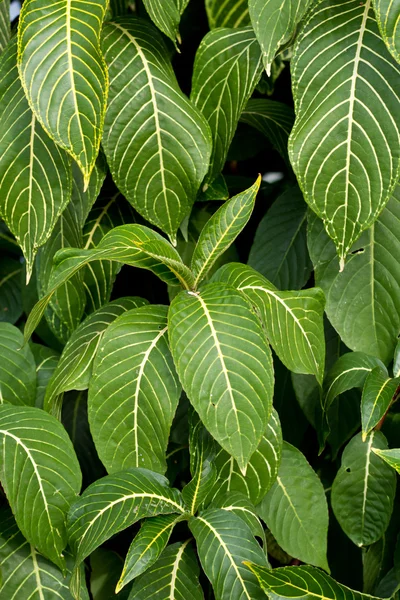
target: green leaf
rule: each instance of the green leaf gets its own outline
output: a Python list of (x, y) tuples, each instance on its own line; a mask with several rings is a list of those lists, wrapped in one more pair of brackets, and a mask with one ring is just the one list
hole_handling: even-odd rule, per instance
[(373, 452), (385, 461), (389, 465), (394, 469), (400, 474), (400, 449), (382, 449), (374, 447), (372, 448)]
[[(196, 199), (196, 202), (207, 202), (211, 201), (218, 200), (224, 201), (229, 199), (229, 191), (224, 177), (221, 173), (213, 182), (209, 184), (205, 184), (199, 193)], [(193, 217), (193, 214), (190, 216)]]
[(250, 24), (250, 20), (247, 0), (225, 0), (221, 2), (221, 0), (206, 0), (206, 8), (209, 25), (211, 30), (218, 27), (230, 27), (232, 28), (243, 27)]
[(392, 512), (396, 486), (396, 474), (373, 452), (373, 448), (385, 450), (387, 446), (386, 438), (382, 433), (373, 431), (368, 435), (367, 440), (363, 443), (361, 433), (354, 437), (346, 447), (343, 453), (341, 466), (333, 483), (331, 495), (332, 507), (339, 524), (348, 537), (358, 546), (367, 546), (377, 541), (384, 533), (388, 525)]
[(17, 42), (14, 38), (0, 58), (0, 129), (2, 133), (0, 144), (0, 211), (7, 225), (16, 238), (24, 254), (27, 264), (27, 279), (31, 275), (34, 259), (38, 248), (44, 244), (49, 237), (61, 213), (70, 200), (72, 183), (70, 161), (66, 154), (56, 146), (43, 130), (41, 126), (29, 108), (18, 74), (17, 65)]
[(145, 21), (127, 17), (105, 25), (103, 33), (103, 48), (110, 75), (110, 90), (102, 144), (115, 182), (123, 194), (143, 217), (163, 230), (173, 241), (183, 219), (189, 214), (199, 188), (208, 168), (211, 149), (210, 133), (205, 121), (180, 90), (169, 59), (167, 49), (158, 31)]
[(266, 543), (264, 529), (257, 515), (255, 507), (248, 498), (248, 497), (240, 492), (234, 492), (230, 491), (223, 494), (219, 494), (213, 501), (209, 508), (219, 508), (235, 514), (245, 521), (251, 530), (253, 535), (260, 538), (263, 542), (266, 551)]
[[(115, 599), (115, 589), (123, 563), (123, 559), (115, 552), (101, 547), (96, 550), (91, 554), (90, 559), (91, 574), (90, 581), (90, 588), (92, 596), (94, 600), (106, 600)], [(117, 600), (127, 600), (129, 589), (126, 589), (117, 595)]]
[(35, 405), (36, 389), (36, 367), (34, 358), (31, 350), (28, 346), (23, 346), (23, 336), (17, 328), (8, 323), (0, 323), (0, 406), (4, 403), (10, 403), (14, 405), (26, 405), (31, 406)]
[(189, 526), (195, 538), (201, 564), (213, 587), (216, 600), (262, 600), (263, 596), (255, 578), (247, 568), (243, 566), (243, 561), (251, 559), (261, 566), (267, 566), (267, 559), (261, 548), (254, 538), (250, 529), (243, 519), (231, 512), (221, 509), (209, 509), (190, 521)]
[(298, 449), (284, 441), (282, 452), (282, 458), (277, 479), (273, 486), (258, 507), (258, 513), (265, 522), (276, 540), (283, 550), (295, 558), (322, 568), (329, 572), (326, 554), (327, 550), (328, 508), (324, 489), (320, 480), (303, 455)]
[(179, 491), (169, 487), (167, 479), (160, 475), (144, 469), (130, 469), (114, 475), (109, 475), (98, 480), (87, 488), (76, 502), (72, 505), (68, 515), (67, 526), (69, 544), (74, 554), (78, 565), (97, 548), (113, 535), (135, 523), (145, 517), (174, 513), (185, 514), (185, 508)]
[(32, 344), (31, 349), (35, 360), (36, 366), (37, 383), (36, 392), (35, 406), (42, 409), (47, 386), (56, 368), (60, 358), (60, 356), (58, 352), (46, 346), (38, 344)]
[(86, 188), (98, 155), (103, 126), (108, 84), (107, 70), (100, 49), (100, 33), (108, 2), (104, 0), (99, 0), (83, 6), (79, 4), (71, 4), (70, 0), (62, 0), (55, 6), (48, 0), (28, 0), (23, 4), (18, 31), (18, 66), (21, 80), (30, 105), (37, 118), (52, 139), (72, 156), (79, 166), (83, 174)]
[(254, 185), (247, 190), (235, 196), (220, 207), (216, 212), (208, 221), (202, 230), (196, 246), (194, 250), (191, 262), (191, 269), (195, 277), (194, 287), (196, 287), (208, 273), (217, 260), (231, 245), (246, 225), (252, 213), (261, 181), (260, 175)]
[[(39, 409), (28, 407), (5, 406), (0, 406), (0, 417), (1, 463), (0, 478), (19, 528), (28, 541), (42, 553), (64, 571), (65, 561), (62, 552), (67, 542), (65, 523), (65, 517), (71, 503), (80, 491), (81, 477), (79, 465), (70, 440), (62, 425), (52, 417)], [(31, 509), (26, 510), (27, 503)]]
[(373, 428), (377, 425), (388, 410), (391, 404), (397, 389), (400, 383), (400, 379), (392, 379), (385, 376), (380, 367), (375, 367), (367, 376), (364, 386), (362, 396), (361, 407), (362, 425), (363, 441), (365, 441), (367, 436)]
[(267, 99), (250, 99), (241, 116), (240, 120), (256, 129), (265, 135), (272, 145), (280, 154), (290, 167), (288, 156), (288, 141), (289, 135), (293, 126), (295, 117), (292, 108), (287, 105), (280, 102)]
[(399, 25), (400, 9), (398, 3), (387, 0), (373, 0), (373, 4), (378, 25), (383, 38), (389, 51), (395, 59), (396, 61), (400, 63), (400, 29)]
[(192, 600), (204, 600), (204, 595), (202, 589), (198, 580), (199, 576), (199, 568), (195, 554), (190, 545), (190, 540), (183, 543), (176, 543), (167, 547), (156, 563), (143, 575), (135, 582), (129, 596), (129, 600), (186, 600), (189, 598)]
[(23, 266), (19, 261), (7, 256), (3, 256), (0, 261), (0, 322), (7, 322), (14, 324), (18, 321), (23, 311), (21, 294), (22, 290), (22, 274)]
[(276, 479), (281, 459), (282, 443), (282, 432), (278, 414), (274, 408), (261, 442), (251, 457), (246, 470), (246, 475), (242, 474), (234, 458), (221, 448), (215, 457), (215, 465), (217, 469), (217, 479), (210, 495), (212, 497), (225, 492), (227, 493), (240, 492), (250, 499), (254, 505), (258, 505), (274, 483)]
[(163, 474), (166, 470), (166, 452), (170, 430), (181, 392), (180, 386), (169, 349), (167, 334), (167, 307), (154, 305), (136, 308), (123, 313), (109, 325), (99, 344), (89, 388), (88, 409), (90, 428), (99, 455), (109, 474), (131, 467), (143, 467)]
[(178, 39), (180, 42), (179, 28), (179, 24), (181, 16), (187, 5), (190, 0), (143, 0), (143, 3), (149, 15), (156, 26), (168, 37), (174, 42)]
[(79, 229), (82, 229), (88, 217), (89, 213), (99, 194), (107, 173), (107, 164), (103, 153), (101, 151), (97, 159), (89, 180), (88, 185), (86, 189), (83, 175), (76, 163), (73, 162), (72, 167), (73, 179), (71, 204), (73, 205)]
[(135, 537), (127, 553), (124, 566), (116, 588), (117, 593), (132, 580), (146, 571), (157, 561), (167, 545), (174, 527), (183, 517), (172, 514), (173, 515), (163, 515), (146, 520), (142, 523), (141, 528)]
[(393, 363), (393, 371), (394, 377), (400, 377), (400, 339), (397, 343), (394, 354)]
[(318, 288), (312, 288), (302, 291), (279, 291), (266, 279), (250, 267), (239, 263), (231, 263), (222, 267), (213, 278), (213, 281), (223, 281), (244, 293), (254, 307), (266, 330), (269, 341), (285, 366), (295, 373), (314, 374), (319, 382), (322, 382), (325, 360), (325, 349), (323, 319), (325, 300), (323, 292)]
[[(347, 254), (362, 232), (372, 225), (390, 198), (398, 179), (399, 168), (400, 90), (400, 68), (391, 57), (382, 40), (371, 7), (371, 0), (362, 1), (351, 0), (343, 11), (335, 0), (324, 0), (313, 7), (297, 38), (291, 65), (295, 103), (296, 121), (289, 143), (289, 152), (292, 164), (308, 204), (323, 221), (328, 234), (335, 243), (342, 271)], [(353, 288), (359, 290), (353, 281)]]
[(395, 257), (400, 253), (400, 243), (397, 224), (400, 220), (400, 190), (399, 187), (377, 220), (368, 231), (364, 232), (352, 249), (343, 272), (338, 273), (335, 246), (324, 231), (321, 221), (315, 216), (309, 220), (308, 237), (310, 255), (314, 264), (316, 284), (322, 288), (327, 299), (326, 310), (329, 319), (345, 343), (351, 350), (364, 352), (377, 357), (386, 363), (392, 359), (400, 328), (400, 271), (398, 262)]
[(320, 570), (310, 566), (286, 567), (270, 570), (264, 568), (252, 563), (248, 563), (248, 566), (257, 577), (261, 586), (267, 595), (273, 597), (277, 600), (302, 597), (305, 600), (314, 600), (318, 598), (321, 600), (337, 600), (340, 598), (343, 600), (369, 600), (373, 597), (353, 590), (337, 582), (328, 575)]
[(222, 169), (241, 114), (257, 84), (262, 72), (261, 52), (253, 31), (251, 27), (235, 29), (217, 29), (210, 32), (203, 39), (198, 49), (195, 60), (192, 86), (191, 99), (195, 105), (205, 117), (211, 128), (213, 143), (210, 167), (206, 181), (211, 182), (218, 176)]
[(0, 52), (2, 52), (6, 47), (11, 35), (10, 16), (10, 0), (0, 0)]
[(244, 470), (262, 438), (272, 409), (273, 371), (271, 354), (262, 329), (247, 300), (235, 289), (220, 283), (205, 285), (200, 292), (182, 292), (174, 298), (169, 311), (168, 324), (171, 349), (177, 371), (184, 389), (205, 426), (222, 447), (237, 460), (240, 469)]
[(257, 229), (249, 257), (248, 264), (260, 273), (279, 289), (283, 290), (292, 289), (301, 289), (307, 282), (312, 270), (312, 264), (309, 257), (307, 246), (307, 206), (304, 201), (303, 196), (299, 188), (295, 187), (287, 190), (277, 199), (261, 221)]
[(93, 363), (102, 338), (108, 326), (120, 315), (126, 311), (144, 305), (146, 301), (139, 298), (121, 298), (106, 305), (88, 317), (77, 329), (66, 344), (57, 367), (46, 391), (44, 403), (44, 409), (59, 418), (61, 405), (59, 396), (64, 392), (74, 389), (81, 390), (87, 389), (92, 375)]

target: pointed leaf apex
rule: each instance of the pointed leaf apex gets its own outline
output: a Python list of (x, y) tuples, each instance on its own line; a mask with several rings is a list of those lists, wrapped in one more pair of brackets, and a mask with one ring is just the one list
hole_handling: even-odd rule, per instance
[(341, 256), (340, 258), (339, 265), (339, 271), (341, 274), (344, 270), (345, 266), (345, 257)]

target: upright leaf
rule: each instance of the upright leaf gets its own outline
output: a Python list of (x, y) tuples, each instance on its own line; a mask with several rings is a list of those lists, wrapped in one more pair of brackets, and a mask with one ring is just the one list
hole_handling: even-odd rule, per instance
[(10, 403), (14, 405), (26, 405), (31, 406), (35, 405), (36, 389), (36, 367), (34, 358), (31, 349), (27, 346), (23, 346), (23, 336), (17, 328), (8, 323), (0, 323), (0, 405), (4, 403)]
[(272, 409), (273, 369), (270, 351), (260, 324), (243, 295), (231, 287), (220, 283), (205, 285), (200, 292), (181, 292), (172, 302), (169, 313), (169, 335), (172, 354), (183, 387), (205, 426), (222, 447), (237, 460), (240, 469), (244, 471), (265, 430)]
[(381, 38), (369, 0), (361, 3), (357, 0), (348, 3), (345, 10), (334, 0), (324, 0), (313, 7), (297, 38), (292, 63), (293, 88), (297, 119), (291, 135), (289, 147), (292, 164), (308, 204), (324, 222), (327, 233), (333, 240), (343, 269), (346, 256), (363, 231), (372, 225), (389, 199), (398, 180), (400, 161), (399, 131), (400, 127), (400, 68), (391, 57)]
[(128, 467), (143, 467), (162, 474), (167, 470), (165, 457), (171, 426), (181, 391), (168, 345), (167, 330), (167, 307), (154, 305), (139, 307), (121, 314), (107, 329), (99, 345), (90, 383), (88, 404), (90, 428), (99, 456), (109, 473), (117, 472)]
[(400, 449), (384, 449), (372, 447), (374, 453), (385, 461), (389, 465), (394, 469), (400, 474)]
[(65, 560), (62, 552), (67, 542), (65, 523), (66, 514), (71, 503), (80, 491), (81, 477), (79, 465), (71, 443), (62, 425), (49, 415), (39, 409), (27, 407), (0, 406), (0, 440), (1, 446), (0, 479), (17, 522), (19, 528), (27, 540), (45, 556), (65, 571)]
[(2, 216), (21, 247), (27, 263), (27, 278), (31, 274), (35, 256), (39, 247), (43, 245), (49, 237), (61, 213), (70, 200), (72, 183), (70, 161), (65, 153), (57, 147), (47, 135), (30, 109), (18, 75), (17, 64), (17, 42), (14, 38), (2, 55), (0, 61), (0, 211)]
[(388, 525), (392, 512), (396, 486), (396, 473), (388, 466), (373, 452), (373, 448), (383, 450), (387, 449), (387, 441), (382, 433), (373, 431), (368, 436), (364, 443), (360, 434), (354, 437), (344, 450), (342, 457), (342, 463), (333, 483), (331, 497), (333, 510), (338, 521), (347, 536), (358, 546), (367, 546), (377, 541), (384, 533)]
[(103, 145), (114, 180), (121, 191), (143, 217), (160, 228), (175, 240), (177, 230), (190, 211), (200, 185), (207, 171), (211, 149), (209, 130), (204, 120), (196, 109), (181, 92), (168, 57), (168, 51), (159, 33), (147, 22), (133, 17), (120, 19), (106, 25), (103, 32), (103, 48), (110, 75), (110, 90), (104, 130)]
[(0, 52), (2, 52), (6, 47), (11, 35), (10, 16), (10, 0), (0, 0)]
[(230, 28), (243, 27), (249, 25), (250, 20), (247, 0), (206, 0), (206, 8), (210, 30), (219, 27), (232, 27)]
[(394, 379), (386, 377), (381, 368), (377, 367), (367, 375), (362, 395), (361, 409), (363, 442), (372, 429), (377, 425), (388, 410), (391, 404), (395, 394), (400, 384), (400, 379)]
[(396, 61), (400, 63), (400, 8), (397, 2), (393, 2), (390, 0), (373, 0), (376, 17), (381, 34), (390, 52)]
[(207, 177), (207, 182), (211, 182), (218, 176), (222, 169), (241, 114), (245, 106), (260, 78), (262, 70), (261, 52), (253, 31), (251, 27), (235, 29), (217, 29), (210, 32), (204, 37), (197, 51), (194, 67), (191, 98), (195, 105), (205, 117), (211, 128), (213, 143), (213, 149), (211, 157), (211, 164)]
[(72, 156), (79, 166), (84, 176), (85, 188), (89, 183), (89, 179), (98, 155), (103, 126), (108, 84), (107, 70), (100, 49), (100, 33), (108, 2), (104, 0), (89, 3), (79, 0), (73, 3), (69, 0), (61, 0), (56, 5), (48, 0), (28, 0), (23, 4), (18, 31), (18, 64), (21, 80), (30, 105), (35, 115), (52, 139)]
[(262, 600), (264, 597), (254, 576), (242, 563), (246, 560), (251, 560), (262, 566), (267, 566), (266, 556), (254, 538), (249, 526), (240, 517), (233, 513), (222, 509), (209, 509), (190, 521), (189, 526), (196, 540), (199, 557), (203, 568), (213, 587), (216, 600)]
[(178, 39), (180, 42), (179, 28), (179, 24), (181, 16), (189, 1), (190, 0), (143, 0), (144, 5), (148, 13), (152, 20), (162, 32), (174, 42)]

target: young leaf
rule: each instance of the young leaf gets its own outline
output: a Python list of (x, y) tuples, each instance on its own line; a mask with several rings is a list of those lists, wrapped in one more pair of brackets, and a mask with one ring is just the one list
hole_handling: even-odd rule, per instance
[(258, 512), (283, 550), (295, 558), (322, 568), (329, 572), (327, 558), (328, 508), (324, 489), (320, 480), (303, 455), (298, 449), (284, 441), (282, 452), (282, 459), (277, 479), (273, 486), (258, 507)]
[(195, 105), (205, 117), (211, 128), (213, 143), (213, 149), (211, 157), (211, 164), (207, 177), (207, 182), (211, 182), (218, 176), (222, 169), (241, 114), (257, 84), (262, 72), (261, 52), (253, 31), (251, 27), (235, 29), (217, 29), (210, 32), (203, 38), (196, 55), (193, 76), (191, 99)]
[(384, 533), (388, 525), (392, 512), (396, 486), (396, 473), (373, 453), (373, 448), (384, 450), (387, 448), (387, 440), (380, 431), (372, 431), (363, 443), (361, 433), (352, 439), (343, 452), (341, 466), (332, 485), (331, 501), (333, 510), (338, 521), (346, 535), (358, 546), (367, 546), (377, 541)]
[(394, 469), (400, 474), (400, 449), (382, 449), (373, 447), (372, 449), (374, 453), (385, 461), (389, 465)]
[(195, 277), (194, 288), (198, 285), (207, 274), (218, 258), (226, 251), (246, 225), (252, 213), (261, 181), (260, 175), (254, 185), (247, 190), (234, 197), (219, 208), (215, 214), (211, 217), (202, 230), (196, 246), (194, 250), (191, 262), (191, 269)]
[(316, 284), (322, 288), (327, 299), (326, 311), (329, 319), (347, 346), (352, 350), (365, 352), (379, 358), (386, 363), (392, 359), (400, 328), (400, 271), (399, 264), (395, 257), (400, 254), (400, 240), (398, 234), (397, 224), (400, 219), (400, 188), (398, 187), (380, 216), (368, 231), (364, 232), (352, 249), (343, 272), (338, 273), (335, 247), (324, 230), (322, 222), (315, 216), (310, 217), (308, 229), (308, 240), (310, 255), (314, 264)]
[(400, 40), (399, 11), (399, 7), (397, 3), (390, 0), (373, 0), (373, 4), (375, 11), (376, 17), (381, 34), (389, 51), (398, 63), (400, 63)]
[(210, 509), (190, 520), (189, 525), (196, 540), (197, 548), (201, 564), (213, 587), (216, 600), (260, 600), (264, 598), (255, 578), (243, 564), (244, 560), (251, 560), (262, 566), (267, 566), (266, 556), (254, 538), (250, 529), (243, 519), (232, 512), (221, 509)]
[(210, 30), (219, 27), (230, 27), (232, 28), (243, 27), (250, 24), (250, 20), (247, 0), (225, 0), (222, 2), (219, 0), (206, 0), (206, 9)]
[(213, 277), (213, 281), (223, 281), (244, 293), (256, 310), (266, 330), (269, 341), (281, 360), (287, 368), (296, 373), (314, 374), (319, 382), (322, 382), (325, 360), (325, 350), (323, 318), (325, 299), (321, 289), (313, 288), (302, 291), (280, 292), (266, 279), (250, 267), (239, 263), (231, 263), (222, 267)]
[(35, 404), (36, 391), (36, 367), (34, 358), (31, 349), (25, 345), (23, 348), (23, 336), (17, 328), (8, 323), (0, 323), (0, 405), (4, 403), (10, 403), (14, 405), (23, 405), (32, 406)]
[(204, 600), (204, 595), (202, 589), (198, 580), (199, 576), (199, 567), (194, 553), (190, 545), (190, 540), (183, 543), (176, 543), (171, 545), (166, 548), (156, 563), (143, 575), (135, 582), (129, 596), (129, 600), (186, 600), (189, 598), (192, 600)]
[[(397, 183), (400, 159), (399, 140), (400, 118), (400, 68), (389, 54), (381, 37), (371, 7), (371, 0), (349, 2), (344, 10), (333, 0), (324, 0), (313, 7), (298, 36), (291, 65), (295, 103), (296, 122), (290, 138), (289, 151), (292, 164), (308, 204), (324, 222), (325, 229), (335, 243), (342, 271), (348, 252), (364, 230), (370, 227), (382, 211)], [(325, 43), (328, 35), (331, 43)]]
[(87, 556), (113, 535), (135, 523), (142, 518), (165, 514), (177, 513), (181, 515), (185, 514), (184, 504), (178, 490), (169, 487), (167, 479), (160, 475), (144, 469), (130, 469), (114, 475), (109, 475), (98, 480), (87, 488), (82, 495), (71, 507), (67, 522), (68, 540), (76, 559), (76, 565), (80, 564)]
[(23, 266), (19, 261), (7, 256), (3, 256), (0, 261), (0, 322), (7, 322), (14, 325), (18, 320), (23, 312), (22, 301), (22, 274)]
[(46, 391), (44, 403), (44, 409), (55, 416), (59, 416), (60, 408), (59, 396), (64, 392), (74, 389), (80, 390), (87, 389), (92, 375), (93, 361), (104, 333), (108, 326), (120, 315), (126, 311), (143, 305), (147, 302), (140, 298), (121, 298), (106, 305), (88, 317), (77, 329), (66, 344), (57, 367)]
[(180, 42), (179, 29), (179, 24), (181, 16), (187, 5), (190, 0), (143, 0), (143, 3), (150, 17), (157, 27), (168, 37), (174, 42), (178, 39)]
[(367, 436), (372, 430), (378, 424), (389, 408), (398, 387), (400, 383), (400, 379), (392, 379), (385, 376), (380, 367), (376, 367), (367, 375), (362, 394), (361, 409), (363, 441), (365, 441)]
[(182, 292), (174, 298), (169, 311), (168, 323), (171, 348), (178, 374), (184, 389), (205, 426), (222, 447), (237, 460), (240, 469), (244, 470), (262, 438), (272, 409), (273, 370), (271, 354), (262, 329), (247, 300), (235, 289), (220, 283), (205, 285), (200, 292)]
[[(19, 528), (29, 542), (65, 572), (65, 560), (62, 552), (67, 542), (65, 523), (66, 514), (71, 503), (80, 491), (81, 483), (80, 467), (68, 435), (60, 423), (52, 417), (39, 409), (28, 407), (0, 406), (0, 422), (1, 462), (0, 479), (17, 522)], [(26, 510), (28, 504), (30, 509)]]
[(198, 190), (208, 168), (211, 149), (210, 133), (206, 122), (180, 90), (168, 57), (168, 51), (161, 37), (155, 28), (146, 21), (127, 17), (108, 24), (104, 27), (102, 45), (110, 75), (110, 90), (104, 130), (103, 145), (113, 177), (120, 190), (144, 218), (162, 229), (173, 240), (182, 221), (190, 212)]
[(130, 546), (125, 561), (123, 569), (116, 588), (116, 594), (132, 580), (146, 571), (157, 561), (167, 545), (174, 527), (183, 518), (173, 514), (171, 515), (163, 515), (145, 520)]
[(0, 129), (2, 133), (0, 143), (0, 209), (3, 217), (11, 231), (15, 236), (24, 254), (27, 264), (27, 278), (29, 279), (37, 249), (44, 244), (49, 237), (61, 213), (70, 200), (71, 196), (72, 184), (70, 160), (64, 152), (55, 145), (42, 128), (29, 107), (18, 75), (17, 62), (17, 42), (14, 38), (0, 58)]
[(168, 345), (167, 330), (167, 307), (154, 305), (139, 307), (121, 314), (106, 330), (99, 345), (89, 389), (88, 409), (90, 428), (99, 456), (109, 473), (114, 473), (131, 466), (143, 467), (162, 474), (167, 470), (165, 457), (171, 425), (180, 396), (181, 390)]
[(271, 66), (276, 53), (281, 45), (289, 41), (293, 37), (297, 25), (305, 14), (312, 0), (304, 0), (300, 2), (296, 0), (262, 0), (249, 0), (249, 9), (251, 21), (262, 50), (264, 65), (268, 75), (271, 75)]
[(59, 353), (46, 346), (38, 344), (32, 344), (31, 348), (36, 365), (37, 384), (36, 391), (35, 406), (42, 409), (43, 407), (44, 399), (47, 387), (50, 380), (53, 375), (59, 361), (60, 357)]
[(54, 141), (74, 158), (83, 173), (86, 187), (98, 155), (104, 118), (108, 83), (107, 70), (100, 49), (100, 33), (107, 6), (107, 0), (100, 0), (88, 4), (80, 2), (71, 5), (70, 0), (61, 0), (56, 6), (48, 0), (28, 0), (23, 4), (18, 31), (18, 66), (22, 83), (30, 105), (40, 123)]
[(265, 277), (280, 290), (294, 290), (301, 289), (307, 282), (312, 271), (312, 264), (309, 257), (307, 246), (307, 207), (302, 194), (298, 187), (292, 187), (285, 191), (273, 204), (259, 224), (249, 256), (248, 264)]

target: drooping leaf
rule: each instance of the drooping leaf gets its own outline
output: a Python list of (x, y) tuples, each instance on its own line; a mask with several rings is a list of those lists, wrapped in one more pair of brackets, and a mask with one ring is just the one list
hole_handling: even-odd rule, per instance
[(380, 31), (388, 49), (397, 62), (400, 63), (400, 8), (398, 3), (390, 0), (373, 0), (373, 4), (375, 11), (376, 17)]
[(385, 461), (389, 465), (394, 469), (400, 474), (400, 449), (388, 449), (376, 448), (372, 448), (373, 452)]
[(260, 273), (279, 289), (284, 290), (290, 289), (294, 290), (302, 288), (307, 282), (312, 270), (312, 264), (309, 257), (307, 246), (307, 207), (300, 189), (295, 187), (287, 190), (276, 200), (259, 224), (249, 256), (248, 264)]
[(157, 30), (147, 22), (133, 17), (120, 19), (106, 25), (103, 32), (103, 48), (110, 75), (110, 91), (104, 130), (103, 145), (114, 180), (121, 191), (143, 217), (163, 230), (173, 240), (182, 221), (189, 213), (200, 185), (207, 171), (211, 149), (210, 134), (206, 123), (197, 110), (181, 92), (168, 57), (168, 52)]
[(169, 349), (167, 334), (167, 307), (159, 305), (137, 307), (124, 313), (109, 325), (100, 342), (89, 387), (89, 398), (88, 403), (90, 427), (99, 456), (109, 473), (117, 472), (130, 467), (142, 467), (164, 474), (167, 468), (165, 456), (172, 422), (180, 396), (181, 390)]
[(59, 396), (64, 392), (74, 389), (80, 390), (87, 389), (92, 375), (93, 363), (102, 338), (107, 328), (119, 315), (128, 310), (144, 305), (146, 301), (139, 298), (121, 298), (106, 305), (85, 319), (68, 341), (62, 353), (60, 360), (46, 391), (44, 403), (44, 409), (54, 415), (60, 417), (60, 407)]
[(399, 134), (400, 124), (400, 68), (390, 55), (380, 35), (371, 6), (371, 0), (362, 1), (352, 0), (343, 11), (335, 0), (325, 0), (314, 5), (297, 38), (291, 65), (296, 115), (296, 121), (289, 143), (289, 152), (292, 164), (308, 204), (323, 221), (328, 234), (334, 241), (342, 269), (348, 252), (363, 231), (372, 225), (388, 201), (397, 182), (400, 158)]
[(194, 600), (204, 600), (204, 595), (202, 589), (198, 580), (199, 576), (199, 568), (196, 557), (190, 544), (190, 540), (182, 543), (176, 543), (169, 546), (165, 549), (156, 563), (143, 575), (135, 582), (129, 596), (129, 600), (187, 600), (187, 598)]
[(47, 386), (57, 366), (60, 356), (58, 352), (46, 346), (39, 344), (32, 344), (31, 349), (35, 360), (36, 366), (37, 383), (35, 405), (38, 408), (43, 408), (44, 399)]
[(240, 469), (244, 470), (259, 443), (266, 428), (272, 407), (273, 370), (271, 354), (262, 329), (247, 300), (235, 288), (219, 283), (205, 285), (200, 292), (182, 292), (174, 298), (169, 311), (168, 324), (171, 349), (177, 371), (184, 389), (207, 429), (223, 448), (237, 460)]
[(0, 58), (0, 128), (1, 132), (0, 145), (0, 212), (11, 231), (15, 236), (24, 254), (27, 264), (27, 278), (31, 274), (35, 256), (39, 247), (43, 245), (49, 237), (61, 213), (71, 198), (72, 181), (70, 161), (66, 154), (56, 146), (44, 131), (30, 109), (18, 76), (17, 63), (17, 42), (14, 38)]
[(211, 30), (218, 27), (229, 27), (234, 28), (246, 26), (250, 24), (250, 20), (247, 0), (206, 0), (206, 8), (209, 25)]
[(179, 30), (179, 24), (181, 16), (189, 1), (190, 0), (143, 0), (143, 3), (150, 17), (157, 27), (168, 37), (175, 43), (177, 39), (180, 41)]
[(10, 38), (11, 33), (10, 18), (10, 0), (0, 0), (0, 53), (4, 50)]
[(191, 265), (191, 269), (195, 277), (194, 287), (196, 287), (207, 274), (218, 258), (226, 251), (246, 225), (252, 213), (261, 181), (260, 175), (254, 185), (247, 190), (237, 195), (220, 207), (212, 217), (207, 222), (203, 228), (192, 256)]
[(266, 279), (249, 266), (238, 263), (231, 263), (222, 267), (213, 277), (213, 281), (223, 281), (243, 292), (255, 308), (266, 330), (269, 341), (280, 358), (287, 368), (296, 373), (303, 373), (314, 374), (319, 382), (322, 382), (325, 360), (325, 350), (323, 320), (325, 301), (322, 291), (318, 288), (312, 288), (302, 291), (279, 291)]
[(159, 558), (168, 542), (174, 527), (183, 517), (172, 514), (170, 515), (163, 515), (145, 520), (130, 546), (126, 556), (124, 566), (116, 588), (117, 593), (119, 591), (131, 581), (149, 569)]
[(28, 0), (23, 4), (18, 31), (18, 64), (21, 80), (30, 105), (37, 118), (53, 140), (73, 157), (82, 171), (86, 187), (95, 164), (99, 150), (104, 118), (108, 83), (107, 71), (100, 49), (100, 32), (108, 2), (104, 0), (88, 3), (78, 2), (71, 4), (71, 0), (62, 0), (56, 5), (48, 0)]
[(213, 30), (204, 37), (197, 51), (194, 67), (191, 98), (195, 105), (205, 117), (211, 128), (213, 143), (210, 167), (206, 181), (211, 182), (218, 176), (222, 169), (241, 114), (247, 103), (261, 75), (262, 69), (261, 52), (253, 31), (250, 26), (237, 29), (230, 29), (226, 28)]
[(391, 516), (396, 488), (396, 473), (373, 453), (372, 447), (383, 450), (387, 449), (387, 442), (383, 434), (378, 431), (373, 431), (368, 435), (367, 440), (363, 443), (361, 433), (354, 437), (344, 450), (342, 457), (342, 463), (333, 483), (331, 495), (332, 507), (338, 521), (347, 536), (358, 546), (367, 546), (377, 541), (386, 530)]
[(5, 256), (0, 259), (0, 322), (6, 322), (14, 324), (18, 321), (23, 311), (21, 296), (22, 286), (22, 273), (23, 267), (21, 263), (13, 258)]
[(400, 244), (396, 225), (400, 219), (400, 191), (398, 187), (393, 196), (377, 220), (368, 231), (364, 232), (352, 249), (343, 272), (338, 273), (335, 246), (323, 230), (322, 222), (316, 216), (309, 219), (308, 240), (311, 259), (314, 263), (316, 284), (323, 289), (327, 300), (326, 311), (329, 319), (340, 335), (343, 341), (351, 350), (365, 352), (381, 359), (386, 363), (392, 359), (400, 328), (400, 270), (396, 257), (400, 252)]
[(363, 389), (361, 407), (363, 442), (374, 427), (378, 424), (389, 408), (395, 393), (400, 383), (400, 379), (386, 377), (380, 367), (375, 367), (367, 376)]
[[(43, 554), (64, 571), (65, 561), (62, 552), (67, 542), (65, 523), (66, 514), (71, 503), (80, 491), (81, 477), (79, 465), (71, 443), (66, 432), (60, 423), (42, 410), (29, 407), (4, 406), (0, 407), (0, 420), (1, 462), (0, 479), (17, 522), (19, 528), (27, 540)], [(31, 509), (26, 510), (27, 503)]]
[(327, 558), (328, 508), (324, 489), (320, 480), (303, 455), (298, 449), (284, 441), (282, 452), (282, 458), (277, 479), (273, 486), (258, 507), (259, 514), (264, 521), (283, 550), (292, 556), (300, 560), (320, 567), (329, 572)]
[(34, 358), (31, 349), (27, 346), (23, 346), (23, 336), (19, 330), (14, 326), (8, 323), (0, 323), (0, 405), (4, 403), (10, 403), (14, 405), (23, 405), (32, 406), (35, 404), (36, 390), (36, 367)]
[(200, 561), (205, 572), (212, 584), (216, 600), (262, 600), (264, 597), (254, 576), (242, 563), (246, 560), (251, 560), (262, 566), (267, 566), (266, 556), (253, 536), (250, 528), (242, 518), (231, 512), (221, 509), (210, 509), (203, 512), (197, 517), (191, 519), (189, 526), (195, 538)]

